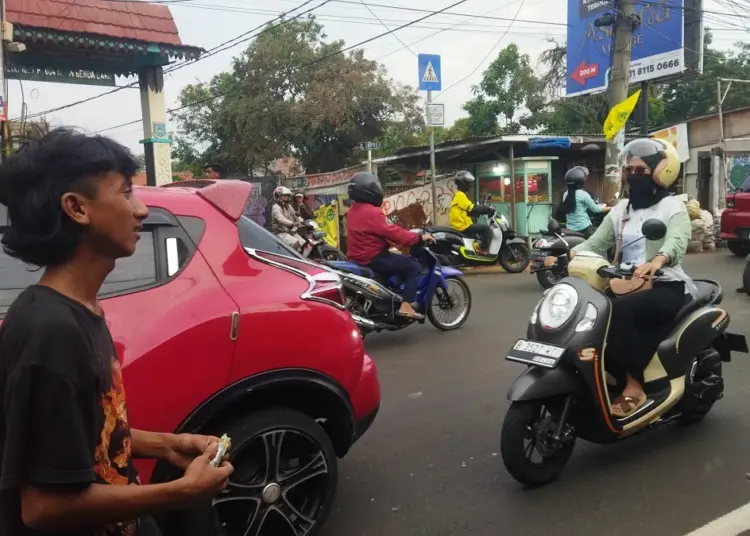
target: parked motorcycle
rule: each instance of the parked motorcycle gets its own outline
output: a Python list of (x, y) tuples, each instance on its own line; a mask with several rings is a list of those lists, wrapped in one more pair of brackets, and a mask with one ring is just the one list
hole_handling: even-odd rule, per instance
[(426, 228), (426, 232), (434, 234), (441, 233), (445, 235), (445, 239), (437, 246), (433, 248), (434, 252), (442, 256), (448, 264), (454, 267), (477, 266), (487, 266), (499, 263), (504, 270), (511, 273), (519, 273), (525, 270), (529, 264), (530, 259), (529, 250), (526, 242), (523, 238), (517, 237), (505, 215), (494, 212), (487, 217), (487, 222), (492, 232), (492, 240), (487, 255), (479, 255), (478, 250), (480, 237), (463, 233), (451, 227), (435, 226)]
[[(531, 264), (530, 273), (535, 274), (541, 286), (546, 290), (568, 276), (568, 261), (570, 250), (587, 239), (580, 233), (561, 228), (560, 224), (554, 218), (550, 218), (547, 233), (535, 241), (531, 253)], [(544, 259), (550, 256), (557, 257), (557, 263), (552, 266), (544, 266)]]
[[(424, 323), (424, 319), (418, 320), (397, 315), (402, 299), (403, 283), (394, 277), (380, 276), (367, 267), (347, 261), (328, 261), (326, 265), (338, 272), (343, 281), (344, 291), (347, 298), (347, 307), (363, 336), (373, 332), (400, 330), (416, 322)], [(471, 292), (460, 271), (452, 267), (441, 266), (438, 256), (431, 251), (432, 246), (415, 246), (411, 251), (413, 256), (419, 260), (423, 268), (418, 287), (416, 302), (412, 304), (417, 311), (425, 315), (436, 328), (444, 331), (455, 330), (462, 326), (469, 316), (472, 304)], [(433, 235), (437, 244), (446, 239), (440, 232)], [(425, 232), (416, 228), (413, 232)]]
[[(568, 275), (567, 266), (568, 254), (571, 249), (586, 240), (584, 234), (564, 228), (555, 218), (550, 218), (547, 232), (532, 244), (530, 273), (535, 274), (542, 288), (547, 289), (560, 281)], [(594, 229), (599, 227), (606, 214), (602, 212), (589, 215)], [(553, 267), (544, 267), (544, 259), (549, 256), (555, 256), (558, 260)], [(618, 191), (612, 203), (616, 202), (619, 197)], [(599, 204), (599, 200), (595, 199), (595, 203)], [(609, 252), (612, 258), (613, 252)]]
[(320, 229), (316, 221), (308, 219), (301, 224), (298, 229), (298, 234), (305, 240), (305, 244), (301, 249), (300, 253), (306, 258), (318, 261), (341, 260), (346, 260), (346, 256), (339, 249), (328, 244), (325, 240), (326, 233)]
[[(610, 405), (623, 389), (607, 375), (605, 338), (609, 327), (611, 303), (604, 290), (611, 278), (631, 278), (633, 270), (624, 266), (614, 267), (603, 257), (583, 251), (572, 259), (568, 268), (571, 275), (546, 291), (532, 312), (526, 338), (517, 340), (505, 359), (528, 366), (510, 389), (508, 395), (511, 404), (502, 427), (501, 452), (505, 467), (516, 480), (528, 486), (540, 486), (555, 480), (562, 471), (571, 455), (577, 438), (599, 444), (611, 443), (671, 421), (692, 424), (702, 420), (723, 394), (722, 364), (731, 361), (731, 351), (748, 353), (747, 341), (744, 336), (726, 332), (731, 318), (720, 306), (723, 296), (721, 285), (713, 280), (694, 280), (699, 294), (681, 309), (673, 321), (671, 333), (663, 340), (644, 374), (648, 402), (633, 414), (621, 419), (611, 414)], [(659, 220), (651, 219), (643, 223), (642, 234), (649, 240), (660, 240), (666, 234), (666, 225)], [(538, 460), (534, 460), (534, 450), (539, 454)]]

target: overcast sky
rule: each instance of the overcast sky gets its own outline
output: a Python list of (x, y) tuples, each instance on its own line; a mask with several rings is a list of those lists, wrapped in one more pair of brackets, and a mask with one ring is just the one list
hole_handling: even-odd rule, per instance
[[(546, 38), (565, 41), (566, 2), (561, 0), (469, 0), (452, 10), (457, 13), (516, 19), (516, 23), (496, 19), (438, 15), (398, 32), (397, 36), (416, 53), (438, 54), (442, 56), (443, 89), (457, 84), (437, 101), (446, 104), (446, 125), (465, 115), (460, 106), (471, 97), (471, 87), (479, 81), (483, 71), (501, 49), (513, 42), (536, 61), (538, 54), (548, 46)], [(245, 32), (301, 4), (302, 0), (185, 0), (169, 4), (184, 43), (208, 49)], [(127, 89), (91, 102), (47, 115), (53, 125), (73, 125), (89, 131), (96, 131), (141, 118), (138, 89)], [(350, 45), (384, 32), (385, 28), (359, 0), (331, 1), (316, 12), (330, 39), (342, 39)], [(23, 82), (23, 90), (30, 115), (105, 92), (112, 88), (29, 82)], [(394, 79), (414, 86), (417, 82), (417, 59), (393, 34), (364, 45), (367, 57), (381, 61)], [(206, 81), (216, 74), (229, 68), (231, 58), (240, 52), (246, 43), (181, 69), (170, 75), (166, 82), (165, 92), (168, 108), (175, 106), (180, 88), (197, 80)], [(706, 26), (720, 29), (715, 34), (718, 46), (725, 48), (748, 35), (741, 22), (748, 17), (728, 17), (732, 3), (724, 0), (721, 5), (705, 0)], [(423, 12), (372, 6), (372, 11), (391, 29), (428, 14)], [(369, 3), (436, 11), (451, 4), (457, 0), (364, 0)], [(105, 132), (138, 153), (143, 153), (138, 141), (143, 137), (141, 125), (130, 125)], [(17, 118), (21, 111), (22, 94), (19, 82), (11, 79), (8, 99), (10, 118)], [(175, 123), (169, 123), (169, 130), (176, 129)], [(310, 6), (324, 1), (316, 0)]]

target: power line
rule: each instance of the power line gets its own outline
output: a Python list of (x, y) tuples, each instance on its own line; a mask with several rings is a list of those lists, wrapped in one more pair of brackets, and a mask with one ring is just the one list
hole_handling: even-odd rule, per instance
[[(390, 31), (390, 28), (384, 23), (364, 0), (360, 0), (362, 5), (366, 7), (366, 8), (382, 25), (386, 30)], [(410, 52), (414, 55), (417, 56), (417, 55), (407, 44), (402, 41), (400, 37), (394, 33), (394, 37)]]
[[(504, 38), (505, 38), (515, 19), (514, 17), (507, 29), (495, 43), (484, 57), (468, 75), (451, 85), (436, 96), (434, 100), (442, 96), (452, 88), (463, 82), (474, 74), (490, 56)], [(519, 15), (526, 1), (522, 0), (521, 4), (516, 12), (516, 17)]]
[[(327, 54), (310, 62), (298, 66), (297, 70), (309, 67), (330, 58), (354, 49), (403, 29), (421, 21), (429, 18), (464, 3), (469, 0), (459, 0), (440, 10), (432, 12), (424, 16), (402, 25), (392, 30), (387, 31), (344, 48), (338, 51)], [(184, 109), (209, 102), (227, 95), (219, 94), (191, 103), (186, 104), (176, 108), (167, 111), (168, 116)], [(142, 120), (138, 119), (133, 121), (117, 125), (96, 131), (96, 133), (99, 133), (135, 124)]]
[[(280, 14), (275, 18), (265, 22), (248, 31), (243, 33), (236, 37), (223, 42), (211, 48), (207, 53), (195, 60), (188, 60), (165, 69), (164, 73), (169, 74), (187, 66), (194, 64), (228, 49), (243, 43), (268, 31), (275, 27), (267, 27), (268, 25), (278, 21), (292, 12), (303, 8), (316, 0), (307, 0), (295, 8)], [(140, 82), (134, 82), (121, 87), (78, 101), (40, 112), (32, 114), (26, 117), (27, 120), (80, 105), (118, 92), (127, 89), (137, 86)], [(280, 24), (284, 24), (289, 23), (329, 3), (332, 0), (324, 0), (322, 3), (298, 14), (291, 18), (283, 20)], [(263, 28), (259, 33), (252, 35), (248, 35), (262, 28)], [(105, 0), (108, 1), (121, 1), (119, 0)], [(17, 122), (18, 118), (13, 120)]]

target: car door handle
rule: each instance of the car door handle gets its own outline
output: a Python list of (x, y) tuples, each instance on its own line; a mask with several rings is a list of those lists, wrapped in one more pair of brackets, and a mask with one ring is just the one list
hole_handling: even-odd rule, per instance
[(235, 342), (238, 338), (239, 327), (240, 321), (240, 315), (238, 311), (234, 311), (231, 316), (230, 335), (230, 340)]

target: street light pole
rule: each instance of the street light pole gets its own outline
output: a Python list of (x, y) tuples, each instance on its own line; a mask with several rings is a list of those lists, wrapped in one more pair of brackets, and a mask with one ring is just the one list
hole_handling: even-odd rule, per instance
[[(622, 102), (628, 97), (631, 53), (632, 49), (632, 35), (635, 19), (635, 0), (619, 0), (618, 13), (613, 25), (613, 58), (608, 92), (611, 108)], [(613, 199), (621, 186), (621, 172), (619, 168), (619, 145), (622, 141), (622, 133), (612, 141), (608, 141), (606, 147), (605, 170), (605, 178), (603, 191), (604, 199)]]
[[(432, 208), (432, 224), (436, 226), (437, 208), (436, 179), (435, 147), (434, 138), (434, 127), (429, 125), (430, 162), (431, 176)], [(427, 90), (427, 105), (431, 104), (432, 100), (432, 90)]]

